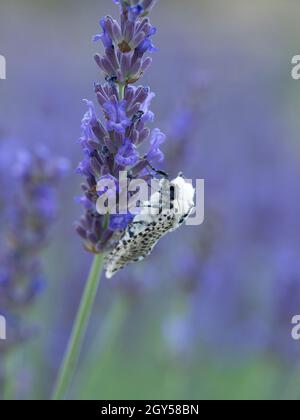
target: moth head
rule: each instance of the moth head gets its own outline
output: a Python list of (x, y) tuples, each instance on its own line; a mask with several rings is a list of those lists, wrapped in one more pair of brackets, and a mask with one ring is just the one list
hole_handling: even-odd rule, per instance
[(182, 215), (189, 214), (194, 207), (195, 206), (194, 199), (195, 194), (195, 190), (191, 182), (188, 181), (183, 178), (182, 174), (179, 174), (170, 184), (171, 201), (173, 205), (175, 212)]

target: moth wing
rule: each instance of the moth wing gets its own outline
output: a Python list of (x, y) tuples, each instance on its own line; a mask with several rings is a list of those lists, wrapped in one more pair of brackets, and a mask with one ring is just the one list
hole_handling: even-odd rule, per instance
[(154, 220), (152, 217), (152, 223), (146, 223), (142, 221), (134, 221), (127, 229), (125, 233), (116, 246), (107, 257), (105, 265), (107, 278), (111, 278), (115, 274), (129, 264), (135, 262), (141, 261), (152, 252), (153, 249), (161, 237), (175, 228), (174, 224), (176, 221), (173, 212), (169, 212), (158, 216)]
[[(165, 210), (160, 214), (153, 214), (151, 207), (157, 208), (160, 205), (161, 197), (159, 192), (153, 193), (149, 202), (144, 202), (139, 215), (136, 215), (133, 221), (127, 228), (124, 234), (116, 246), (107, 257), (105, 266), (106, 270), (106, 277), (110, 278), (120, 270), (131, 263), (141, 261), (150, 254), (157, 243), (164, 235), (177, 229), (190, 215), (194, 209), (194, 188), (188, 185), (181, 176), (172, 181), (172, 184), (178, 186), (180, 194), (178, 200), (175, 202), (174, 209)], [(163, 194), (162, 201), (169, 200), (169, 185), (166, 180), (160, 180), (161, 193)]]

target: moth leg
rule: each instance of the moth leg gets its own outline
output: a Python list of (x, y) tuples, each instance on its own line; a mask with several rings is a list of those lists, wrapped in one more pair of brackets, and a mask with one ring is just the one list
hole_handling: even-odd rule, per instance
[(160, 170), (157, 169), (153, 167), (150, 163), (150, 162), (147, 161), (147, 164), (152, 170), (153, 171), (158, 175), (160, 175), (164, 178), (169, 179), (169, 174), (164, 171)]
[(141, 208), (150, 208), (159, 209), (162, 207), (158, 205), (149, 204), (147, 205), (142, 205), (138, 207)]
[(132, 225), (136, 225), (139, 224), (143, 225), (145, 223), (142, 221), (134, 221), (133, 220)]

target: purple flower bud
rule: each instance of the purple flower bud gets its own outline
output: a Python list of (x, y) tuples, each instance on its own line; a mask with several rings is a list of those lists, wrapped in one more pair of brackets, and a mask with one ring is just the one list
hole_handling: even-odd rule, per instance
[(114, 231), (120, 231), (124, 230), (131, 221), (132, 221), (133, 217), (131, 214), (128, 214), (124, 215), (114, 215), (110, 217), (109, 228), (110, 229)]
[(131, 122), (126, 113), (126, 101), (117, 102), (118, 101), (107, 102), (102, 106), (106, 114), (107, 120), (107, 128), (109, 132), (114, 130), (120, 133), (125, 133), (125, 129), (131, 124)]
[(159, 147), (165, 142), (166, 138), (165, 134), (164, 134), (157, 128), (155, 129), (154, 129), (152, 133), (150, 142), (151, 144), (150, 150), (148, 151), (147, 158), (151, 163), (159, 163), (163, 161), (164, 159), (164, 155), (162, 151), (161, 151)]
[(108, 33), (106, 26), (106, 19), (104, 18), (102, 18), (99, 23), (102, 29), (103, 29), (103, 33), (102, 34), (98, 34), (93, 37), (93, 41), (96, 42), (100, 40), (101, 40), (105, 48), (108, 48), (112, 46), (112, 40)]
[(149, 32), (148, 34), (142, 42), (138, 45), (137, 50), (140, 54), (143, 54), (148, 51), (151, 52), (155, 52), (159, 50), (154, 46), (150, 37), (156, 34), (157, 30), (155, 27), (152, 27)]
[(126, 138), (123, 144), (118, 151), (118, 152), (115, 158), (116, 163), (121, 166), (131, 166), (135, 165), (138, 161), (139, 160), (139, 156), (135, 146), (132, 144), (131, 140)]

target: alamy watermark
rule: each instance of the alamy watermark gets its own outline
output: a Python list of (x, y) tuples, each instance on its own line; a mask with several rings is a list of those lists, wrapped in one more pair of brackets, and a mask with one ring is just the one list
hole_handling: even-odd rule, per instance
[(4, 316), (0, 315), (0, 340), (5, 340), (6, 338), (6, 320)]
[(297, 341), (300, 340), (300, 315), (295, 315), (292, 319), (291, 323), (294, 325), (294, 326), (291, 333), (293, 340)]
[(0, 55), (0, 80), (5, 80), (6, 78), (6, 60), (4, 56), (2, 55)]
[(295, 80), (299, 80), (300, 78), (300, 55), (296, 55), (292, 57), (291, 64), (293, 65), (291, 73), (292, 78)]
[[(166, 212), (171, 211), (179, 215), (185, 215), (190, 214), (185, 223), (191, 226), (201, 225), (204, 221), (204, 179), (199, 179), (193, 180), (179, 177), (171, 181), (165, 178), (162, 180), (152, 179), (150, 183), (142, 179), (129, 179), (126, 171), (119, 172), (119, 180), (108, 176), (100, 179), (97, 184), (97, 191), (99, 195), (96, 208), (98, 213), (102, 215), (126, 215), (129, 213), (134, 216), (142, 213), (154, 216)], [(189, 214), (192, 207), (193, 211)]]

